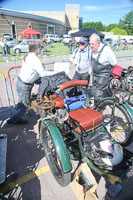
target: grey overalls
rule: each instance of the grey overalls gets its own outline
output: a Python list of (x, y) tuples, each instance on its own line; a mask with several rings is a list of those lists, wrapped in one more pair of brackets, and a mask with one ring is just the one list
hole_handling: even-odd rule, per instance
[(91, 56), (92, 73), (93, 77), (92, 75), (92, 95), (93, 95), (95, 100), (95, 104), (99, 101), (103, 99), (104, 97), (111, 96), (111, 91), (109, 89), (109, 83), (111, 71), (111, 66), (110, 64), (106, 65), (101, 64), (100, 65), (99, 60), (101, 53), (106, 45), (104, 45), (100, 51), (98, 56), (96, 60)]

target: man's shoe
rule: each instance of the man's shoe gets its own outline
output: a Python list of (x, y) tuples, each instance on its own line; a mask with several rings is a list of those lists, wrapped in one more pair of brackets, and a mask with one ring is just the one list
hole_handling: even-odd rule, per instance
[(17, 122), (13, 121), (10, 119), (6, 121), (8, 122), (6, 123), (11, 124), (15, 124), (13, 125), (22, 124), (28, 124), (28, 121), (26, 120), (21, 119)]

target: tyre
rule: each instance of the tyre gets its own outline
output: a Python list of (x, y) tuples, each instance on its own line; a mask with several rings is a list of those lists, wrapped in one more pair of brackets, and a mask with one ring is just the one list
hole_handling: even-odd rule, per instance
[(110, 81), (110, 87), (109, 85), (111, 92), (112, 90), (112, 93), (113, 95), (119, 91), (121, 88), (122, 90), (121, 85), (121, 78), (112, 78)]
[(21, 50), (20, 49), (16, 49), (15, 52), (17, 54), (21, 53)]
[(110, 134), (116, 142), (117, 142), (123, 145), (127, 145), (128, 144), (130, 140), (129, 139), (131, 135), (133, 129), (132, 120), (129, 114), (126, 109), (122, 104), (116, 103), (114, 105), (114, 101), (112, 100), (107, 99), (105, 100), (104, 100), (98, 104), (97, 110), (103, 114), (103, 122), (108, 124), (110, 127)]
[(53, 140), (49, 131), (45, 126), (46, 125), (42, 123), (41, 125), (40, 132), (43, 146), (46, 157), (51, 170), (54, 177), (59, 184), (59, 185), (63, 187), (68, 185), (71, 181), (71, 172), (64, 173), (62, 162), (60, 158), (59, 157), (58, 152), (56, 148)]

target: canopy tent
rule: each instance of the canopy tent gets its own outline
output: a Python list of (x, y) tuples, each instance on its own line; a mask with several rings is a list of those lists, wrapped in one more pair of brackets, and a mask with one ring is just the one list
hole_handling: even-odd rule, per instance
[(103, 39), (104, 38), (104, 34), (103, 34), (99, 32), (94, 29), (88, 28), (82, 28), (82, 29), (74, 33), (71, 33), (71, 36), (74, 37), (90, 37), (92, 33), (96, 33)]
[(33, 29), (29, 27), (28, 28), (21, 32), (19, 32), (19, 34), (28, 35), (40, 35), (41, 33), (36, 31)]
[(28, 27), (28, 28), (21, 32), (18, 33), (25, 36), (24, 37), (27, 39), (30, 39), (31, 37), (31, 35), (37, 35), (37, 37), (41, 37), (40, 36), (41, 33), (36, 31), (30, 27)]

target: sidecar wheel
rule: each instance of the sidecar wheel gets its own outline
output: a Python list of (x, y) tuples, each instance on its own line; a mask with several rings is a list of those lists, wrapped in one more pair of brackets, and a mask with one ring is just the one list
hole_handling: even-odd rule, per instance
[(68, 185), (71, 181), (71, 172), (67, 172), (67, 173), (64, 172), (62, 162), (60, 158), (59, 157), (58, 152), (56, 148), (53, 140), (50, 133), (43, 123), (41, 125), (40, 132), (42, 140), (42, 142), (45, 154), (49, 165), (53, 175), (56, 180), (59, 184), (59, 185), (63, 187)]

